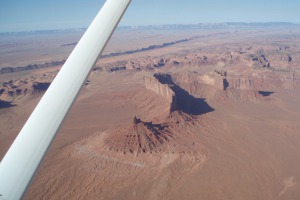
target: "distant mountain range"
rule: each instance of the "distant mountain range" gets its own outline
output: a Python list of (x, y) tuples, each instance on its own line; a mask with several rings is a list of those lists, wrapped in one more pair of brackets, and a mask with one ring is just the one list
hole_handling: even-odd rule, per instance
[[(157, 25), (135, 26), (120, 26), (116, 29), (119, 30), (183, 30), (212, 29), (245, 29), (268, 28), (300, 28), (300, 24), (293, 23), (287, 22), (268, 22), (262, 23), (234, 22), (225, 22), (223, 23), (209, 23), (187, 24), (175, 24)], [(19, 32), (0, 32), (0, 36), (2, 35), (35, 34), (51, 34), (69, 32), (82, 32), (86, 30), (86, 28), (76, 28), (72, 29), (68, 29), (46, 30), (29, 31)]]
[(236, 22), (226, 22), (222, 23), (208, 23), (188, 24), (179, 24), (159, 25), (138, 26), (127, 26), (119, 27), (119, 29), (140, 29), (144, 30), (147, 29), (172, 30), (177, 29), (181, 30), (200, 29), (231, 29), (233, 28), (238, 29), (242, 29), (263, 28), (300, 28), (300, 24), (298, 24), (287, 22), (274, 22), (256, 23)]

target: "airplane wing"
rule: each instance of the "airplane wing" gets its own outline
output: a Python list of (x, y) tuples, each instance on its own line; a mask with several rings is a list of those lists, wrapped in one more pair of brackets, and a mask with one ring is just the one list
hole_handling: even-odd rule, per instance
[(66, 115), (95, 63), (102, 52), (109, 39), (129, 4), (132, 0), (107, 0), (100, 11), (84, 34), (75, 48), (38, 104), (3, 159), (0, 164), (0, 200), (8, 200), (21, 199), (34, 175), (46, 152), (63, 121)]

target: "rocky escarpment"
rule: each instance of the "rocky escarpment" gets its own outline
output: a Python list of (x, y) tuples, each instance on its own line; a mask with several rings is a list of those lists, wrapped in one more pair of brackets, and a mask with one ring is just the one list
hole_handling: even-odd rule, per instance
[(187, 66), (222, 66), (220, 67), (228, 66), (232, 69), (238, 71), (242, 69), (241, 67), (248, 67), (251, 69), (279, 70), (283, 68), (289, 69), (297, 67), (300, 60), (299, 55), (295, 53), (297, 49), (292, 50), (286, 47), (284, 48), (276, 46), (250, 46), (246, 47), (232, 48), (233, 47), (225, 48), (204, 49), (194, 53), (189, 53), (185, 55), (174, 56), (158, 57), (145, 57), (134, 60), (131, 60), (124, 64), (127, 69), (153, 69), (162, 67)]
[(252, 65), (254, 66), (266, 68), (270, 68), (270, 63), (266, 57), (263, 53), (259, 53), (258, 55), (250, 55), (250, 60)]
[[(101, 58), (104, 58), (118, 56), (137, 53), (157, 49), (163, 48), (181, 43), (187, 42), (193, 40), (200, 38), (202, 36), (193, 36), (191, 37), (190, 37), (173, 41), (167, 42), (160, 44), (156, 44), (132, 50), (125, 51), (119, 52), (115, 52), (107, 54), (102, 55)], [(17, 66), (13, 67), (9, 66), (0, 68), (0, 74), (10, 73), (28, 70), (31, 70), (43, 68), (63, 65), (65, 62), (65, 60), (61, 60), (59, 61), (54, 61), (41, 64), (30, 64), (26, 66)], [(111, 72), (121, 70), (125, 70), (127, 66), (107, 66), (106, 69), (107, 70)], [(161, 67), (165, 65), (165, 61), (161, 60), (155, 64), (154, 63), (154, 67)], [(68, 46), (72, 46), (77, 44), (77, 42), (73, 42), (75, 43), (64, 44), (60, 45), (63, 47)], [(98, 68), (94, 68), (94, 70), (96, 69)]]
[(167, 42), (160, 44), (156, 44), (145, 47), (140, 48), (132, 50), (125, 51), (121, 52), (118, 52), (106, 54), (101, 56), (103, 58), (117, 56), (129, 54), (132, 54), (147, 51), (151, 50), (158, 49), (170, 46), (177, 44), (186, 42), (200, 38), (202, 36), (194, 36), (192, 37), (186, 38), (173, 41), (169, 42)]
[(241, 66), (247, 66), (253, 69), (265, 69), (274, 70), (278, 68), (289, 68), (296, 67), (300, 57), (292, 52), (286, 52), (283, 50), (278, 50), (278, 47), (274, 46), (266, 47), (251, 47), (229, 48), (214, 49), (212, 50), (203, 50), (195, 53), (191, 53), (184, 55), (176, 56), (154, 57), (143, 57), (136, 59), (127, 61), (120, 66), (117, 64), (110, 66), (103, 67), (108, 71), (112, 71), (129, 69), (135, 69), (140, 70), (144, 69), (151, 70), (155, 70), (156, 68), (167, 67), (172, 67), (176, 66), (180, 67), (185, 66), (231, 66), (232, 69), (240, 70)]
[(228, 78), (223, 80), (227, 82), (227, 85), (226, 90), (232, 89), (239, 90), (251, 90), (255, 89), (255, 84), (253, 79), (251, 78)]
[(174, 100), (175, 94), (171, 89), (169, 85), (166, 85), (159, 82), (159, 80), (153, 77), (144, 77), (144, 83), (147, 90), (150, 90), (163, 97), (170, 103), (172, 103)]
[(0, 99), (2, 102), (1, 104), (6, 107), (10, 107), (9, 104), (15, 104), (15, 102), (13, 101), (19, 100), (28, 95), (33, 94), (37, 94), (43, 92), (47, 90), (51, 82), (41, 81), (34, 81), (27, 79), (23, 80), (11, 80), (4, 82), (2, 82), (2, 84), (0, 88)]
[(45, 90), (47, 90), (51, 83), (49, 82), (34, 82), (32, 85), (33, 90), (37, 92), (47, 91)]
[(12, 102), (17, 98), (23, 97), (24, 96), (29, 92), (28, 81), (24, 80), (25, 81), (19, 80), (8, 80), (10, 81), (2, 82), (0, 89), (0, 99), (7, 102)]
[[(231, 76), (224, 72), (215, 71), (207, 74), (191, 73), (177, 73), (172, 76), (174, 81), (182, 88), (187, 91), (192, 95), (198, 98), (205, 98), (211, 101), (221, 101), (244, 102), (252, 102), (267, 101), (271, 99), (272, 95), (267, 95), (263, 95), (264, 92), (270, 92), (270, 94), (273, 94), (276, 89), (283, 87), (289, 87), (288, 81), (286, 80), (277, 84), (276, 83), (279, 79), (274, 77), (274, 80), (270, 78), (264, 77), (252, 75), (253, 76), (245, 77)], [(275, 87), (276, 84), (279, 87)]]
[(65, 60), (60, 60), (62, 61), (54, 61), (41, 64), (32, 64), (25, 66), (10, 67), (6, 67), (0, 68), (0, 74), (3, 74), (17, 72), (29, 70), (33, 70), (38, 69), (50, 67), (59, 66), (63, 65), (65, 62)]
[(163, 96), (167, 99), (168, 99), (170, 106), (170, 113), (174, 111), (181, 111), (187, 114), (194, 115), (198, 115), (213, 111), (213, 108), (212, 108), (206, 103), (204, 98), (196, 98), (183, 89), (179, 86), (172, 80), (172, 76), (169, 74), (155, 73), (153, 78), (146, 78), (145, 81), (146, 88), (153, 91), (158, 94), (158, 95)]
[(162, 97), (168, 102), (169, 106), (168, 111), (169, 109), (169, 113), (170, 113), (176, 109), (176, 99), (174, 91), (170, 88), (171, 86), (167, 84), (162, 84), (157, 78), (153, 77), (144, 77), (144, 83), (147, 90), (149, 90)]

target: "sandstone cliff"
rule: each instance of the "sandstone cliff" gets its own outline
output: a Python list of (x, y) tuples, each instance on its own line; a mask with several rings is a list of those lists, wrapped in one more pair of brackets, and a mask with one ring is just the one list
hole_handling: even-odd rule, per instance
[(266, 96), (262, 94), (265, 92), (273, 92), (276, 87), (279, 88), (284, 86), (283, 82), (278, 83), (278, 86), (274, 86), (272, 87), (270, 83), (274, 83), (275, 82), (265, 77), (258, 77), (252, 76), (246, 77), (228, 76), (226, 72), (213, 72), (208, 74), (188, 73), (177, 73), (172, 76), (175, 83), (195, 97), (209, 99), (210, 101), (243, 102), (253, 102), (266, 101), (271, 99), (270, 95)]
[(160, 83), (156, 78), (152, 77), (144, 77), (144, 82), (146, 89), (152, 91), (157, 94), (164, 98), (170, 105), (170, 111), (171, 113), (174, 107), (175, 102), (175, 94), (169, 86), (165, 84)]

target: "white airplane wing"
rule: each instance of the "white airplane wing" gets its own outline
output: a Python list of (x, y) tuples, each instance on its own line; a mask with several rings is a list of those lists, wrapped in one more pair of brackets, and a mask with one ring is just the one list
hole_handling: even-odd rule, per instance
[(76, 97), (95, 63), (102, 52), (109, 39), (129, 4), (131, 0), (107, 0), (100, 11), (78, 43), (35, 109), (10, 148), (3, 159), (0, 164), (0, 200), (10, 200), (21, 199), (52, 141)]

